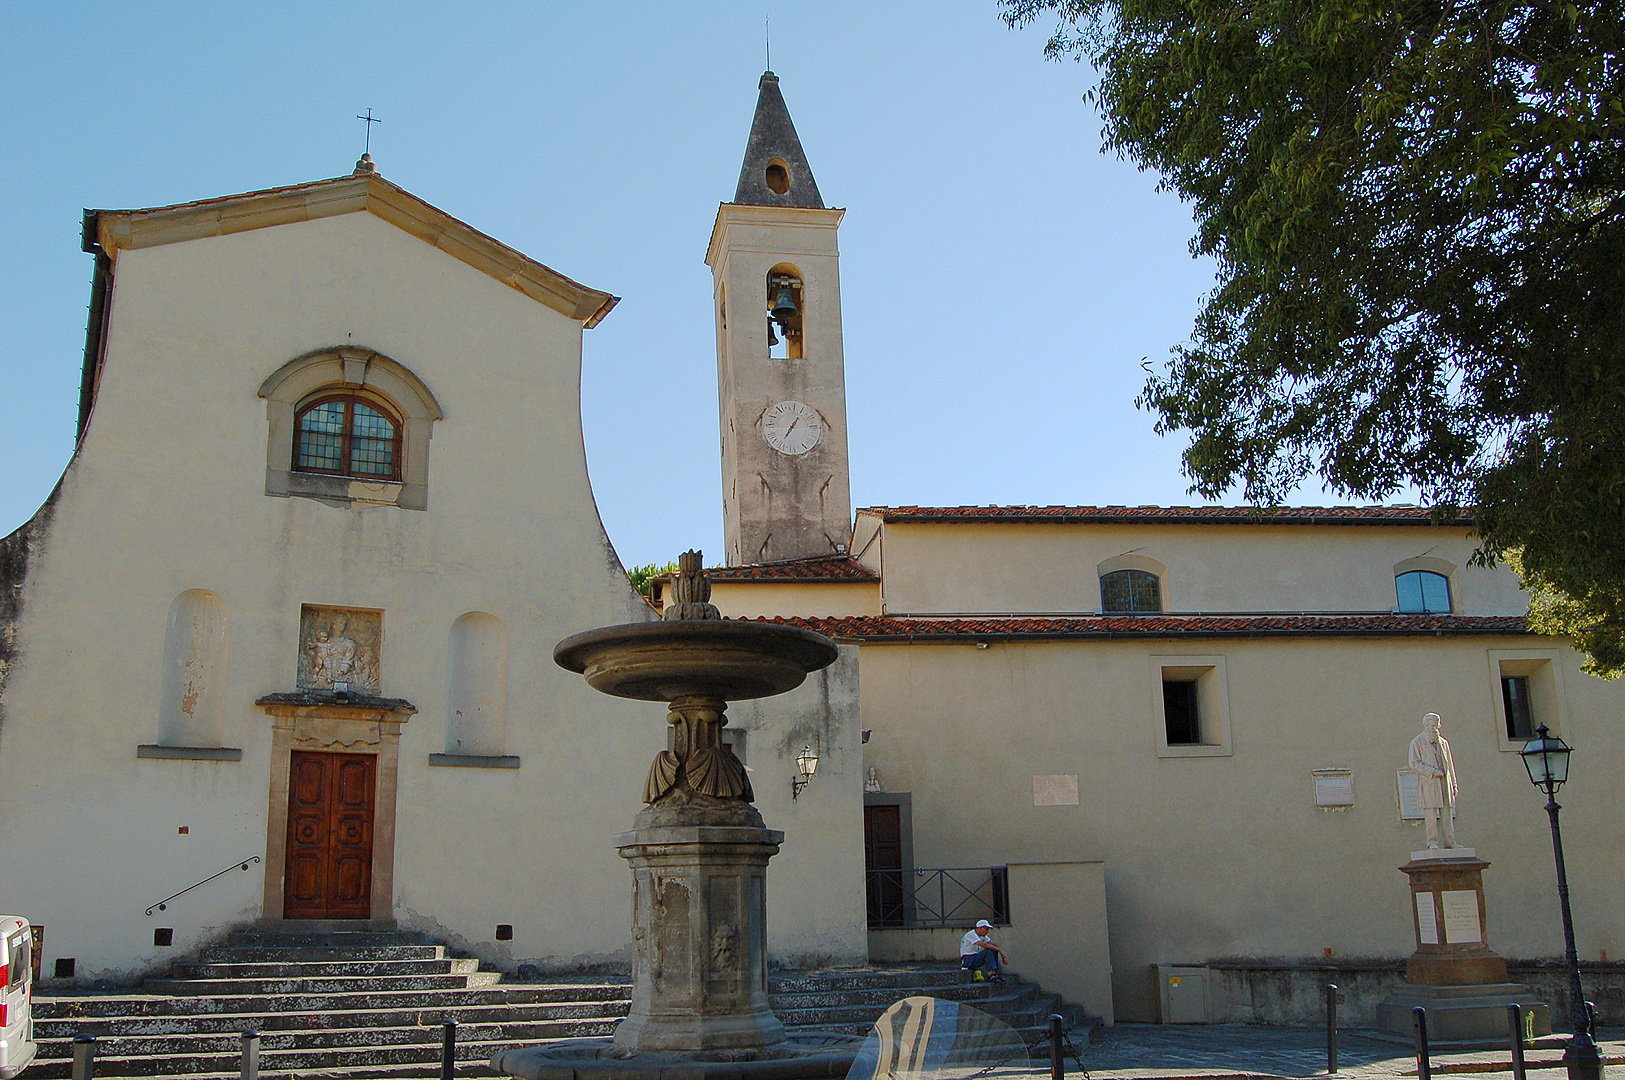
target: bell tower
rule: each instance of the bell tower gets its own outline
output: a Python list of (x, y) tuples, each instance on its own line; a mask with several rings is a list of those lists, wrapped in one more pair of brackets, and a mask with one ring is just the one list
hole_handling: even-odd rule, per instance
[(758, 101), (734, 200), (720, 205), (706, 259), (713, 272), (718, 361), (726, 562), (727, 566), (845, 552), (851, 526), (837, 231), (845, 210), (825, 208), (772, 71), (760, 79)]

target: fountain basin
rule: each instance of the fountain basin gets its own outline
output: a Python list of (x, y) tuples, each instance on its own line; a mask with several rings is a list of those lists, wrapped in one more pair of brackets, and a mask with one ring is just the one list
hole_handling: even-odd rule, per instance
[(622, 698), (668, 702), (692, 695), (742, 701), (781, 694), (800, 686), (808, 673), (829, 666), (839, 655), (829, 638), (801, 628), (775, 623), (712, 619), (636, 623), (597, 628), (562, 639), (554, 649), (554, 660), (560, 667), (582, 674), (593, 689)]

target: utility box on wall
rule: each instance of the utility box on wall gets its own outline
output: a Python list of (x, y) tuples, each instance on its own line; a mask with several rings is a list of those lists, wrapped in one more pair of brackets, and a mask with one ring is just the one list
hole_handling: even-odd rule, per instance
[(1204, 1024), (1210, 1022), (1209, 983), (1209, 970), (1204, 966), (1153, 964), (1153, 970), (1158, 984), (1159, 1022), (1165, 1024)]

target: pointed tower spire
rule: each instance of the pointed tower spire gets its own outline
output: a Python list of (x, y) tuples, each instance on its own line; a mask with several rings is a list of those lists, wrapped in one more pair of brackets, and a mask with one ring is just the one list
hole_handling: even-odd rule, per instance
[(761, 76), (759, 97), (734, 200), (736, 204), (820, 209), (824, 206), (778, 85), (778, 77), (770, 69)]

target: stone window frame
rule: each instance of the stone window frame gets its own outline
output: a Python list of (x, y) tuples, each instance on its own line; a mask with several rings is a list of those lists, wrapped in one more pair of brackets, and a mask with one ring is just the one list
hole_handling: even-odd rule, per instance
[[(265, 493), (269, 496), (313, 498), (336, 505), (393, 505), (406, 509), (427, 510), (430, 439), (434, 422), (443, 418), (444, 412), (427, 385), (405, 366), (371, 349), (347, 346), (314, 351), (286, 363), (264, 381), (257, 392), (267, 404), (268, 437)], [(298, 471), (293, 468), (295, 419), (300, 410), (326, 396), (353, 395), (362, 399), (375, 398), (401, 421), (398, 481)]]
[(1455, 613), (1459, 610), (1460, 587), (1460, 568), (1449, 561), (1433, 556), (1424, 556), (1409, 558), (1393, 565), (1396, 593), (1393, 611), (1397, 614), (1423, 614), (1416, 612), (1402, 612), (1398, 603), (1397, 586), (1399, 577), (1408, 573), (1420, 571), (1434, 573), (1446, 579), (1449, 605), (1449, 612), (1428, 612), (1427, 614)]
[(1528, 678), (1534, 727), (1544, 723), (1550, 732), (1560, 735), (1566, 726), (1567, 716), (1562, 658), (1565, 650), (1555, 649), (1490, 649), (1487, 654), (1490, 683), (1491, 713), (1497, 747), (1501, 752), (1517, 752), (1522, 750), (1526, 740), (1508, 738), (1502, 683), (1503, 677), (1520, 676)]
[(1140, 571), (1151, 575), (1157, 579), (1160, 606), (1156, 612), (1107, 612), (1105, 605), (1104, 589), (1100, 587), (1100, 597), (1098, 611), (1102, 614), (1154, 614), (1171, 610), (1168, 594), (1167, 566), (1155, 559), (1139, 554), (1127, 553), (1103, 561), (1096, 566), (1097, 588), (1106, 575), (1125, 570)]
[[(1226, 659), (1223, 655), (1153, 655), (1149, 659), (1156, 756), (1160, 758), (1193, 758), (1233, 756)], [(1172, 744), (1168, 743), (1163, 686), (1165, 681), (1197, 683), (1198, 707), (1203, 741), (1195, 744)]]

